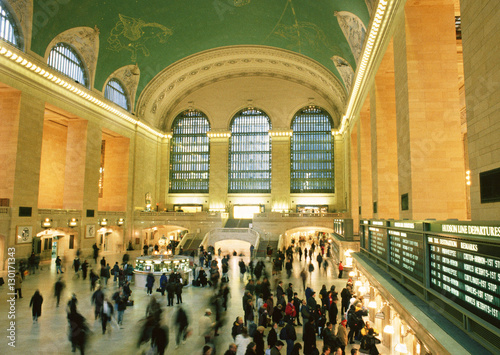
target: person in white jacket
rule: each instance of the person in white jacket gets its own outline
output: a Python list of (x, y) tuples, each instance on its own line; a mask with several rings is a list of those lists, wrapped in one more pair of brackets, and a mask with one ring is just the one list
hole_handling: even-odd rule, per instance
[(248, 335), (248, 331), (246, 327), (242, 327), (242, 333), (237, 335), (235, 339), (235, 343), (237, 347), (237, 350), (236, 355), (245, 355), (247, 349), (248, 343), (252, 342), (252, 338)]
[(205, 344), (206, 344), (210, 343), (212, 336), (213, 329), (215, 324), (210, 317), (212, 313), (212, 311), (208, 308), (207, 308), (204, 315), (200, 318), (199, 324), (199, 328), (200, 334), (201, 335), (205, 338)]

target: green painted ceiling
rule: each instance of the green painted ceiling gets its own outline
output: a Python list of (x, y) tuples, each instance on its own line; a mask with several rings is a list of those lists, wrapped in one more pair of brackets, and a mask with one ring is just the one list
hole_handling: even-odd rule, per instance
[[(137, 63), (142, 73), (136, 98), (151, 79), (167, 66), (187, 56), (209, 49), (231, 45), (266, 45), (294, 51), (314, 59), (329, 69), (341, 79), (331, 59), (334, 54), (345, 58), (355, 70), (356, 66), (349, 46), (334, 14), (335, 11), (349, 11), (358, 16), (367, 28), (369, 21), (369, 15), (365, 0), (138, 0), (108, 0), (103, 2), (94, 0), (75, 0), (57, 1), (59, 6), (50, 11), (50, 16), (37, 17), (37, 14), (47, 14), (46, 1), (35, 0), (32, 50), (42, 56), (51, 40), (62, 32), (75, 27), (85, 26), (99, 29), (100, 46), (94, 87), (101, 90), (110, 73), (123, 66)], [(48, 21), (41, 20), (48, 17)]]

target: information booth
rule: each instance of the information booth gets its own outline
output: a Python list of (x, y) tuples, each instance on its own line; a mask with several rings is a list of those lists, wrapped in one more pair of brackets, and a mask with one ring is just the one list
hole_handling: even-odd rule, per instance
[(180, 273), (185, 285), (190, 285), (192, 281), (192, 273), (190, 257), (184, 256), (158, 254), (158, 255), (141, 256), (136, 258), (134, 271), (135, 277), (135, 286), (146, 285), (146, 278), (149, 273), (153, 273), (155, 277), (155, 287), (159, 287), (159, 278), (164, 272), (168, 277), (172, 272), (176, 271)]

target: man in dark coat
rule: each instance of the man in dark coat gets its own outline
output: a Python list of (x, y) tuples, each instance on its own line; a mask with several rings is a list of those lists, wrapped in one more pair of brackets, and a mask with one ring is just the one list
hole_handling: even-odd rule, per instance
[(85, 280), (87, 278), (88, 266), (89, 265), (87, 261), (88, 260), (83, 260), (85, 261), (81, 264), (82, 276), (83, 280)]
[(269, 348), (273, 348), (276, 343), (278, 339), (278, 335), (276, 331), (277, 327), (278, 329), (278, 325), (277, 323), (273, 323), (272, 327), (269, 333), (268, 332), (267, 343)]
[(166, 287), (168, 303), (167, 306), (173, 306), (174, 304), (174, 297), (176, 289), (176, 284), (173, 282), (171, 281), (167, 283), (167, 287)]
[(91, 300), (91, 303), (95, 305), (95, 319), (96, 319), (101, 315), (101, 311), (104, 301), (104, 295), (102, 291), (100, 285), (97, 290), (93, 293)]
[(336, 341), (336, 337), (334, 333), (333, 332), (333, 324), (329, 322), (328, 322), (322, 333), (324, 344), (330, 347), (330, 349), (334, 349), (338, 346)]
[(329, 311), (329, 322), (333, 324), (334, 326), (337, 322), (338, 310), (338, 299), (335, 295), (330, 306)]
[(309, 355), (313, 353), (313, 350), (316, 346), (316, 340), (315, 327), (314, 323), (315, 321), (314, 317), (311, 317), (305, 325), (304, 328), (303, 338), (304, 344), (304, 355)]
[(160, 355), (164, 355), (166, 347), (168, 346), (169, 340), (169, 330), (167, 326), (163, 326), (159, 324), (157, 324), (153, 327), (151, 337), (151, 344), (155, 346), (156, 346), (157, 352)]
[(295, 308), (297, 321), (297, 325), (301, 326), (302, 324), (300, 321), (300, 316), (299, 316), (301, 301), (298, 297), (298, 295), (295, 291), (294, 293), (293, 297), (293, 301), (292, 301)]
[(293, 327), (293, 323), (291, 319), (287, 322), (287, 323), (284, 328), (285, 330), (286, 338), (282, 340), (286, 340), (287, 350), (287, 355), (290, 355), (292, 351), (294, 343), (297, 339), (295, 328)]
[(264, 355), (265, 351), (264, 350), (264, 337), (263, 333), (265, 329), (263, 326), (259, 326), (255, 332), (253, 338), (254, 341), (256, 345), (256, 352), (255, 350), (256, 355)]
[(64, 290), (65, 285), (61, 278), (59, 278), (56, 282), (54, 286), (54, 294), (56, 298), (57, 304), (56, 306), (59, 307), (60, 298), (62, 293), (63, 288)]
[(182, 304), (182, 293), (183, 285), (181, 282), (177, 281), (175, 284), (175, 292), (177, 300), (177, 303), (175, 304)]
[(35, 323), (37, 323), (38, 317), (42, 316), (41, 315), (41, 309), (43, 301), (43, 298), (40, 293), (39, 290), (36, 290), (30, 301), (30, 307), (32, 307), (32, 311), (33, 321)]
[(152, 290), (154, 285), (155, 279), (153, 274), (151, 273), (150, 272), (147, 276), (146, 281), (147, 294), (150, 295), (152, 295)]
[(187, 335), (187, 331), (189, 323), (187, 315), (182, 306), (178, 309), (176, 317), (177, 332), (176, 337), (176, 345), (179, 346), (182, 338), (182, 342), (185, 342)]

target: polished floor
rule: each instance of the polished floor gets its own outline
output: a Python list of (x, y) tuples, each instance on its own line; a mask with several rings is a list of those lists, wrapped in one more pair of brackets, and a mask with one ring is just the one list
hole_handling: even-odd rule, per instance
[[(150, 300), (143, 285), (134, 284), (132, 288), (135, 305), (126, 309), (122, 328), (113, 322), (112, 330), (103, 335), (100, 322), (94, 320), (91, 298), (90, 284), (88, 280), (76, 279), (67, 260), (66, 271), (63, 276), (66, 285), (60, 307), (56, 307), (53, 288), (57, 278), (55, 267), (46, 265), (34, 275), (28, 275), (22, 285), (23, 298), (16, 301), (15, 308), (15, 348), (8, 345), (9, 340), (3, 335), (0, 345), (0, 354), (71, 354), (71, 346), (68, 337), (68, 324), (66, 316), (66, 304), (73, 292), (77, 295), (79, 312), (86, 318), (93, 332), (85, 352), (87, 354), (140, 354), (147, 350), (147, 346), (137, 347), (139, 321), (144, 317), (147, 304)], [(159, 298), (164, 308), (163, 314), (165, 323), (170, 327), (170, 341), (165, 354), (200, 354), (205, 341), (198, 331), (198, 322), (208, 304), (208, 300), (212, 294), (212, 290), (208, 288), (186, 287), (183, 293), (183, 305), (189, 316), (190, 328), (194, 331), (186, 343), (175, 348), (175, 326), (173, 318), (177, 307), (166, 307), (166, 298), (157, 293), (155, 297)], [(243, 314), (241, 303), (244, 285), (239, 278), (238, 258), (234, 257), (230, 259), (230, 280), (231, 294), (227, 314), (227, 323), (222, 329), (221, 336), (216, 337), (217, 354), (223, 354), (232, 341), (231, 326), (236, 317)], [(335, 284), (339, 293), (347, 280), (334, 277), (330, 269), (327, 275), (314, 271), (309, 279), (313, 289), (318, 293), (323, 283), (329, 286)], [(41, 316), (37, 323), (33, 323), (29, 303), (32, 295), (38, 288), (44, 299)], [(286, 280), (285, 270), (282, 275), (285, 282), (292, 282), (300, 297), (304, 296), (299, 278), (299, 274), (303, 264), (296, 260), (294, 264), (294, 273), (290, 281)], [(5, 335), (10, 321), (8, 317), (9, 304), (3, 300), (0, 304), (1, 325)], [(117, 287), (110, 278), (106, 291), (106, 296), (111, 297)], [(122, 259), (121, 255), (109, 255), (105, 257), (111, 265)], [(298, 341), (302, 341), (302, 327), (296, 327)], [(379, 349), (382, 354), (391, 354), (388, 350), (379, 345)], [(5, 283), (0, 290), (5, 297), (8, 291)], [(318, 339), (318, 348), (322, 349), (322, 341)], [(351, 345), (347, 346), (346, 353), (350, 354)], [(267, 268), (270, 275), (271, 267), (267, 262)], [(282, 354), (286, 354), (286, 349), (282, 349)], [(354, 343), (353, 347), (360, 347)]]

